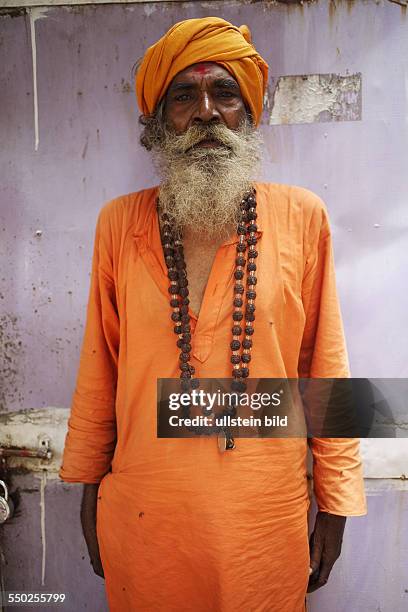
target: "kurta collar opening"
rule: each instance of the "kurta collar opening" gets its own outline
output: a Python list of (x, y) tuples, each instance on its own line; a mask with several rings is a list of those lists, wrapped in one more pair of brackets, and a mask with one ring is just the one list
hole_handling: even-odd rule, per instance
[[(155, 186), (153, 189), (154, 195), (147, 206), (144, 222), (139, 227), (135, 228), (133, 234), (134, 238), (144, 238), (148, 247), (157, 247), (157, 237), (155, 229), (157, 223), (159, 237), (160, 233), (156, 208), (156, 203), (160, 186)], [(260, 202), (259, 191), (257, 191), (257, 213), (258, 215), (257, 222), (258, 229), (256, 233), (258, 240), (262, 235), (263, 231), (262, 226), (262, 219), (263, 207), (259, 206)], [(221, 246), (226, 246), (238, 243), (239, 239), (237, 234), (234, 233), (221, 244)]]

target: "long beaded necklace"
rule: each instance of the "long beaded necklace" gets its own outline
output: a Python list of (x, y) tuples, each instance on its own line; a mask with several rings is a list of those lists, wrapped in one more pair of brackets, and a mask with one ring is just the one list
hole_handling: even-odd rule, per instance
[[(258, 255), (256, 248), (257, 236), (256, 189), (252, 188), (245, 193), (240, 205), (240, 216), (237, 228), (238, 242), (236, 246), (236, 254), (234, 276), (234, 285), (232, 339), (230, 343), (231, 352), (232, 374), (231, 390), (237, 393), (243, 393), (247, 387), (245, 380), (249, 375), (249, 364), (251, 360), (252, 337), (254, 332), (256, 290), (257, 278), (255, 274), (257, 267), (255, 261)], [(174, 323), (174, 333), (178, 336), (177, 347), (181, 350), (179, 358), (181, 389), (186, 392), (199, 387), (199, 380), (194, 377), (195, 369), (191, 362), (191, 330), (189, 310), (189, 289), (181, 233), (175, 231), (169, 214), (160, 212), (160, 203), (158, 199), (157, 206), (162, 222), (162, 243), (165, 262), (168, 270), (170, 302), (172, 310), (171, 318)], [(220, 427), (219, 432), (219, 450), (232, 450), (235, 446), (235, 441), (228, 427)], [(237, 412), (234, 404), (223, 409), (221, 416), (234, 416)], [(215, 428), (192, 428), (197, 433), (211, 433)], [(189, 417), (189, 407), (185, 407), (183, 417)], [(249, 261), (244, 258), (247, 252)], [(245, 299), (246, 297), (245, 312), (243, 312)]]

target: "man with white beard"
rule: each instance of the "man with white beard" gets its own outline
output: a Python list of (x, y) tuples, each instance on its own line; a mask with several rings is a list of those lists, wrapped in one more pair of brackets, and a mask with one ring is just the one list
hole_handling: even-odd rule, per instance
[(310, 445), (314, 460), (314, 487), (318, 511), (309, 549), (307, 526), (308, 497), (306, 467), (307, 439), (234, 439), (227, 429), (218, 441), (206, 436), (166, 440), (156, 436), (156, 379), (180, 377), (185, 388), (194, 388), (199, 378), (232, 377), (232, 389), (243, 390), (248, 378), (348, 377), (348, 364), (335, 284), (330, 230), (325, 206), (315, 194), (295, 186), (254, 182), (262, 152), (259, 125), (268, 67), (251, 43), (249, 30), (214, 17), (184, 21), (176, 25), (146, 52), (137, 74), (136, 89), (144, 127), (140, 142), (150, 151), (161, 178), (159, 186), (118, 198), (104, 207), (98, 220), (86, 330), (61, 471), (64, 481), (85, 483), (81, 514), (84, 533), (95, 572), (105, 578), (110, 610), (229, 612), (233, 610), (276, 612), (305, 611), (305, 594), (323, 586), (340, 551), (346, 517), (366, 513), (358, 440), (313, 438)]

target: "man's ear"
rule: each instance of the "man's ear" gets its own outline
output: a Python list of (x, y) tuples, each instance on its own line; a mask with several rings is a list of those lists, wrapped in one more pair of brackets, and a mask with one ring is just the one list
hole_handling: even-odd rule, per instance
[(157, 119), (162, 121), (165, 119), (166, 105), (166, 92), (157, 104), (156, 107), (154, 111), (154, 115), (155, 115)]
[(250, 106), (245, 105), (246, 113), (247, 120), (248, 120), (251, 126), (254, 126), (254, 122), (251, 111), (249, 107)]

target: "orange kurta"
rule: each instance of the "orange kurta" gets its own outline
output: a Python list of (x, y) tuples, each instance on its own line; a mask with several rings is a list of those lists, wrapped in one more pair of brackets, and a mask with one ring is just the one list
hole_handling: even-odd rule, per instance
[[(163, 256), (155, 203), (157, 187), (115, 199), (103, 208), (97, 226), (86, 330), (60, 477), (68, 482), (100, 483), (96, 524), (111, 611), (210, 612), (298, 612), (303, 611), (309, 564), (307, 521), (308, 500), (306, 470), (306, 439), (238, 439), (236, 449), (220, 454), (215, 438), (163, 439), (156, 438), (156, 382), (158, 377), (178, 377), (178, 354), (169, 303), (167, 271)], [(348, 366), (335, 283), (330, 232), (325, 206), (315, 194), (299, 187), (257, 183), (258, 239), (256, 320), (251, 366), (251, 377), (347, 377)], [(199, 377), (229, 377), (235, 236), (218, 248), (198, 318), (192, 312), (192, 362)], [(311, 446), (314, 459), (314, 489), (319, 509), (341, 515), (360, 515), (366, 512), (361, 466), (357, 439), (312, 439)]]

